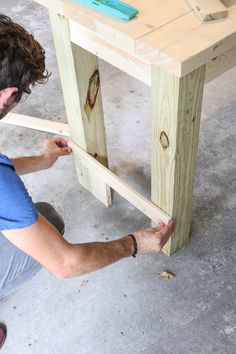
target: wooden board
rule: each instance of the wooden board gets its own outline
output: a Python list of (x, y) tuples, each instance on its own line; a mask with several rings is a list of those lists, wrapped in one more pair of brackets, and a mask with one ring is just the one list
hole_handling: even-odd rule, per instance
[[(134, 20), (127, 22), (112, 19), (111, 17), (107, 16), (81, 5), (77, 5), (68, 0), (37, 0), (35, 1), (67, 17), (72, 21), (77, 23), (85, 29), (90, 31), (95, 35), (94, 42), (96, 47), (96, 37), (112, 46), (112, 53), (116, 47), (120, 58), (125, 53), (135, 57), (139, 61), (157, 65), (179, 77), (184, 76), (198, 67), (210, 61), (215, 57), (230, 49), (235, 45), (236, 39), (236, 7), (232, 6), (228, 8), (228, 18), (216, 22), (212, 24), (202, 24), (186, 0), (130, 0), (129, 2), (140, 10), (140, 14)], [(90, 35), (90, 48), (92, 45), (92, 39)], [(82, 41), (86, 41), (84, 36)]]
[[(151, 86), (151, 63), (146, 62), (136, 55), (132, 55), (104, 41), (96, 34), (92, 31), (87, 29), (74, 21), (69, 21), (71, 38), (72, 42), (79, 45), (109, 63), (146, 84)], [(214, 57), (207, 63), (206, 82), (208, 82), (214, 79), (236, 65), (236, 45), (234, 47)], [(173, 64), (174, 73), (178, 64), (176, 61), (176, 65)], [(163, 56), (163, 62), (167, 61), (167, 56)], [(178, 76), (181, 76), (181, 66), (179, 65), (180, 72)], [(168, 65), (169, 71), (172, 71), (169, 63)]]
[(175, 4), (173, 7), (173, 0), (138, 0), (129, 0), (129, 3), (139, 10), (139, 15), (131, 21), (122, 21), (103, 14), (83, 5), (76, 4), (69, 0), (35, 0), (35, 1), (60, 14), (73, 20), (101, 35), (104, 39), (117, 46), (128, 51), (135, 52), (135, 40), (158, 28), (191, 11), (188, 4), (182, 0), (175, 0)]

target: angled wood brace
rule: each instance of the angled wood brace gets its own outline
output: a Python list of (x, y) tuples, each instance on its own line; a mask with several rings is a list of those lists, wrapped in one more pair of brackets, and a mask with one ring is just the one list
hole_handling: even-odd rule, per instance
[[(123, 197), (149, 218), (155, 223), (161, 220), (166, 224), (172, 218), (146, 198), (132, 188), (108, 169), (91, 156), (78, 145), (70, 141), (69, 144), (75, 154), (82, 164), (91, 171), (96, 178), (101, 179), (110, 187), (120, 194)], [(10, 113), (6, 118), (2, 119), (1, 123), (6, 123), (23, 127), (65, 136), (70, 137), (68, 124), (60, 123), (38, 118), (26, 116), (18, 114)]]

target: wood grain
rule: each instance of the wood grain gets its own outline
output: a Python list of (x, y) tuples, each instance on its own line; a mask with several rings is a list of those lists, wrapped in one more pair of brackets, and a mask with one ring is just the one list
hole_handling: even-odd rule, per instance
[(164, 252), (169, 255), (172, 254), (184, 245), (188, 240), (190, 229), (192, 200), (198, 142), (201, 109), (205, 76), (205, 66), (198, 69), (183, 78), (179, 78), (153, 65), (152, 72), (152, 102), (153, 106), (152, 129), (152, 201), (159, 207), (176, 220), (177, 224), (176, 232), (164, 248)]

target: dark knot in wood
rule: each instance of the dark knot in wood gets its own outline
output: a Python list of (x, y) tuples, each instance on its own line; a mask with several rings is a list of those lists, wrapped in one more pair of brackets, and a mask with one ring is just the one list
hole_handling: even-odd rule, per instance
[(163, 148), (166, 149), (169, 147), (169, 139), (167, 135), (163, 130), (160, 135), (160, 142)]
[(90, 119), (90, 115), (92, 110), (93, 109), (96, 102), (97, 97), (100, 86), (100, 80), (99, 71), (97, 70), (95, 70), (93, 74), (90, 78), (89, 80), (89, 84), (86, 98), (86, 102), (84, 108), (85, 111), (88, 116), (89, 120)]

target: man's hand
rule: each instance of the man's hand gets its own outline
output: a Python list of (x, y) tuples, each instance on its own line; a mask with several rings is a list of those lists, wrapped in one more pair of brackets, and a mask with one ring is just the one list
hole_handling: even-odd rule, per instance
[[(95, 242), (76, 244), (72, 244), (63, 239), (55, 227), (50, 224), (41, 214), (34, 225), (25, 228), (16, 230), (2, 230), (3, 235), (9, 239), (16, 246), (39, 262), (58, 278), (61, 279), (77, 276), (97, 270), (126, 257), (132, 256), (134, 252), (134, 245), (130, 236), (125, 236), (117, 240), (105, 242)], [(174, 230), (176, 223), (172, 220), (166, 225), (160, 223), (157, 228), (151, 228), (133, 233), (138, 243), (138, 253), (151, 253), (160, 251)]]
[(44, 144), (42, 151), (42, 155), (45, 161), (45, 168), (48, 168), (52, 166), (60, 156), (69, 155), (72, 153), (72, 149), (68, 146), (68, 141), (63, 138), (59, 137), (61, 138), (55, 138), (47, 139)]
[(70, 155), (72, 152), (71, 148), (68, 146), (68, 142), (63, 138), (59, 137), (60, 138), (55, 138), (47, 139), (44, 144), (41, 155), (37, 156), (22, 157), (16, 158), (11, 159), (15, 167), (16, 171), (18, 175), (22, 175), (50, 168), (60, 156)]
[(136, 239), (138, 247), (138, 253), (145, 253), (156, 252), (154, 253), (160, 252), (163, 247), (168, 240), (170, 236), (174, 231), (175, 227), (175, 223), (174, 220), (170, 220), (168, 224), (166, 225), (162, 222), (159, 223), (157, 227), (153, 228), (149, 228), (141, 231), (135, 232), (134, 235)]

